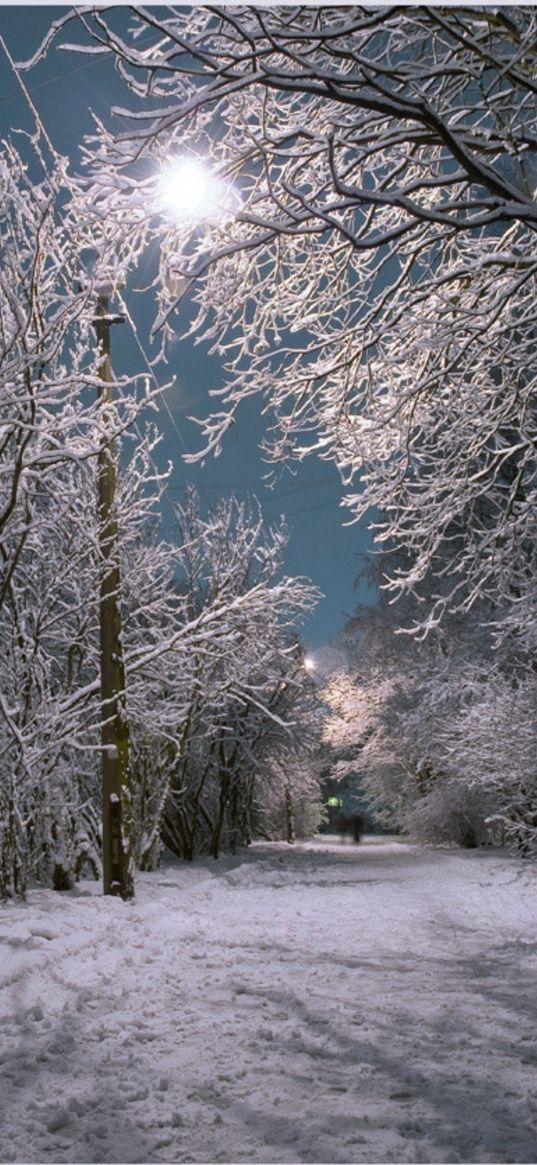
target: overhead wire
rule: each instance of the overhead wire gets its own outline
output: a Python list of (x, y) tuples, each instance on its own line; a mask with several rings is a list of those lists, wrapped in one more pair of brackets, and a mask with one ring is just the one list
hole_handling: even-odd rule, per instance
[(26, 101), (34, 120), (36, 128), (38, 132), (46, 143), (54, 158), (58, 159), (58, 152), (54, 146), (50, 138), (42, 120), (32, 99), (28, 88), (22, 78), (5, 41), (0, 35), (0, 44)]
[[(51, 84), (72, 74), (88, 68), (91, 66), (102, 62), (102, 58), (94, 58), (78, 66), (74, 66), (55, 76), (36, 83), (26, 88), (30, 94), (41, 88)], [(17, 90), (13, 91), (0, 97), (0, 105), (17, 97)]]
[[(264, 500), (271, 502), (298, 492), (302, 492), (324, 484), (331, 484), (340, 480), (337, 474), (330, 475), (314, 479), (309, 482), (304, 482), (277, 492), (272, 490), (268, 490), (268, 496)], [(259, 489), (259, 482), (227, 482), (225, 483), (207, 484), (205, 488), (213, 490), (255, 489)], [(172, 485), (171, 490), (178, 490), (182, 487), (173, 487)]]
[[(142, 357), (148, 374), (154, 385), (158, 388), (159, 384), (149, 357), (140, 339), (136, 324), (126, 302), (122, 296), (118, 294), (118, 301), (128, 323), (137, 347)], [(158, 410), (163, 405), (173, 430), (178, 438), (182, 448), (185, 453), (189, 452), (184, 438), (167, 401), (164, 394), (165, 390), (157, 395), (156, 402)], [(166, 482), (163, 491), (163, 496), (176, 519), (176, 510), (172, 499), (168, 496), (170, 487)], [(196, 483), (205, 501), (210, 513), (213, 508), (202, 484), (198, 479)], [(160, 472), (152, 456), (151, 462), (156, 472)], [(141, 435), (137, 426), (136, 431), (141, 440)]]

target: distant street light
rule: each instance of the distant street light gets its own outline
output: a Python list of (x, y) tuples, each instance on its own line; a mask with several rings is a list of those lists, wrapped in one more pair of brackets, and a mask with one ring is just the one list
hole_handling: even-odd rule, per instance
[(303, 663), (306, 670), (317, 683), (322, 684), (336, 675), (345, 671), (347, 666), (346, 658), (343, 651), (330, 646), (317, 648), (305, 655)]

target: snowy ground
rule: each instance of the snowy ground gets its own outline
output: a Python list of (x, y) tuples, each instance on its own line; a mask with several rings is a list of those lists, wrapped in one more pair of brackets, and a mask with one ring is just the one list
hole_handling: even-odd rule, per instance
[(98, 897), (99, 888), (86, 883), (73, 895), (36, 891), (27, 906), (1, 908), (0, 1094), (3, 1104), (0, 1157), (3, 1162), (537, 1162), (537, 868), (496, 852), (433, 852), (374, 838), (357, 847), (327, 839), (295, 847), (261, 844), (236, 859), (175, 866), (139, 878), (135, 905)]

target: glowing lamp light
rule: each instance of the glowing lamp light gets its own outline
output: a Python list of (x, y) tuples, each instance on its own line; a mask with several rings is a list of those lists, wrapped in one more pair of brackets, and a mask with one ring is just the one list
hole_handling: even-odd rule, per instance
[(164, 168), (157, 182), (157, 197), (158, 209), (180, 222), (193, 223), (219, 219), (222, 215), (232, 210), (233, 198), (232, 188), (210, 170), (203, 159), (185, 158), (176, 158)]
[(346, 660), (344, 654), (338, 649), (327, 646), (317, 648), (305, 656), (303, 663), (306, 670), (316, 679), (320, 681), (324, 681), (334, 676), (338, 673), (344, 672), (346, 667)]

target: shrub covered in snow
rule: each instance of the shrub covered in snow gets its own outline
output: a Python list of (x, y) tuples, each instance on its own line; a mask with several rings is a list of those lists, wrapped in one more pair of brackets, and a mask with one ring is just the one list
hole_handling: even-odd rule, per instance
[(416, 800), (403, 816), (403, 828), (412, 840), (430, 842), (434, 844), (452, 843), (468, 849), (480, 845), (503, 841), (502, 833), (491, 824), (490, 815), (494, 807), (494, 798), (485, 791), (467, 788), (462, 782), (445, 780), (422, 797)]

